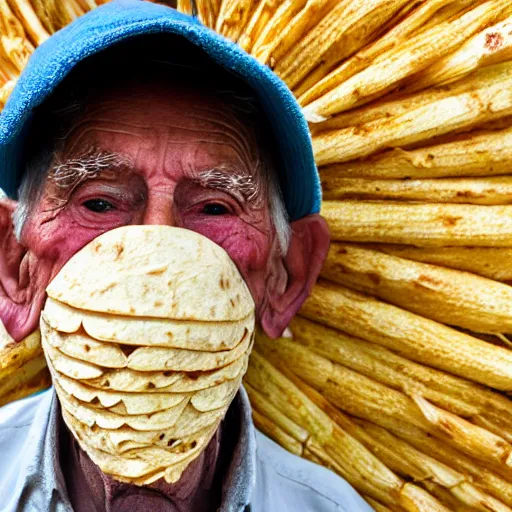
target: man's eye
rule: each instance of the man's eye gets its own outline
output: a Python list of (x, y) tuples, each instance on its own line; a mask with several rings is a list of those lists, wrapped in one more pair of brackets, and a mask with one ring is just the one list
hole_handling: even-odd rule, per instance
[(103, 199), (92, 199), (87, 201), (82, 204), (89, 210), (96, 213), (104, 213), (110, 210), (114, 209), (114, 205), (108, 201)]
[(227, 208), (221, 204), (216, 203), (212, 203), (210, 204), (206, 204), (203, 209), (203, 213), (207, 214), (208, 215), (223, 215), (229, 213)]

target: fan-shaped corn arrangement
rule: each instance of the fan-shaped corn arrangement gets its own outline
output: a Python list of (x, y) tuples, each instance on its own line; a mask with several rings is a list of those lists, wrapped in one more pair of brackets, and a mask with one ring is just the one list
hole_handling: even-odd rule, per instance
[[(291, 327), (294, 337), (271, 341), (260, 335), (246, 379), (257, 426), (289, 450), (335, 470), (360, 491), (377, 511), (512, 511), (512, 403), (507, 396), (512, 390), (512, 291), (512, 133), (512, 0), (196, 0), (179, 0), (178, 9), (196, 13), (204, 23), (233, 40), (271, 68), (293, 89), (310, 123), (324, 190), (323, 214), (330, 224), (333, 242), (322, 278)], [(34, 45), (92, 5), (92, 0), (71, 3), (12, 0), (2, 0), (1, 76), (6, 94)]]

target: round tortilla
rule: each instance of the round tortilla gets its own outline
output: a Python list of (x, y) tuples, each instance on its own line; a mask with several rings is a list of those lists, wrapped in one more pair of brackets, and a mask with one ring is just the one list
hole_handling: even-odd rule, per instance
[(46, 322), (45, 318), (41, 316), (41, 333), (47, 343), (67, 356), (104, 367), (111, 368), (125, 368), (128, 362), (128, 358), (117, 344), (103, 342), (90, 338), (87, 334), (79, 332), (71, 333), (62, 333), (50, 327)]
[(247, 368), (249, 356), (246, 354), (228, 365), (219, 369), (203, 372), (188, 372), (190, 373), (168, 371), (150, 372), (144, 372), (133, 370), (127, 368), (123, 369), (106, 370), (99, 378), (87, 380), (87, 385), (104, 390), (113, 390), (131, 392), (143, 392), (148, 393), (159, 392), (187, 393), (215, 386), (244, 374)]
[(67, 333), (73, 333), (78, 331), (82, 324), (82, 313), (78, 310), (51, 298), (52, 297), (48, 297), (41, 315), (48, 326), (60, 332)]
[[(48, 286), (47, 293), (49, 297), (78, 309), (127, 316), (162, 318), (178, 320), (223, 321), (238, 321), (247, 317), (254, 312), (254, 304), (251, 294), (232, 260), (222, 248), (204, 236), (189, 230), (167, 226), (148, 225), (144, 226), (126, 226), (108, 231), (94, 240), (72, 257)], [(83, 279), (84, 269), (87, 269), (87, 279)]]
[[(160, 372), (141, 372), (125, 368), (123, 369), (111, 369), (105, 370), (99, 378), (87, 380), (87, 384), (93, 387), (105, 390), (109, 390), (133, 392), (151, 392), (174, 391), (171, 387), (184, 376), (183, 372), (176, 372), (170, 371)], [(176, 392), (183, 392), (181, 389)]]
[[(187, 468), (196, 458), (195, 454), (174, 465), (168, 467), (150, 471), (138, 477), (129, 476), (125, 476), (127, 473), (132, 474), (145, 466), (135, 463), (145, 463), (140, 459), (130, 459), (129, 467), (125, 468), (121, 462), (123, 459), (118, 456), (113, 456), (99, 450), (90, 449), (90, 458), (101, 468), (103, 472), (109, 474), (118, 481), (139, 486), (148, 485), (156, 481), (161, 478), (165, 478), (167, 483), (174, 483), (180, 479), (183, 473)], [(122, 474), (116, 473), (116, 469), (123, 473)]]
[(252, 335), (246, 330), (242, 339), (234, 349), (228, 351), (216, 352), (199, 352), (191, 350), (154, 347), (140, 347), (130, 354), (128, 358), (128, 368), (140, 371), (162, 371), (166, 370), (190, 372), (199, 371), (207, 371), (217, 369), (228, 365), (241, 357), (250, 350), (252, 342)]
[(204, 372), (184, 373), (183, 377), (173, 384), (161, 390), (163, 391), (182, 392), (193, 392), (217, 386), (223, 383), (237, 379), (241, 380), (247, 369), (249, 358), (249, 353), (247, 353), (231, 363), (217, 370), (213, 370), (208, 372)]
[(87, 334), (96, 340), (131, 345), (168, 347), (211, 352), (229, 350), (238, 344), (243, 335), (246, 328), (252, 333), (255, 324), (254, 313), (239, 321), (227, 322), (205, 322), (148, 318), (140, 318), (89, 312), (73, 308), (48, 297), (43, 314), (43, 317), (52, 328), (58, 331), (66, 333), (77, 332), (82, 326)]
[(190, 402), (194, 408), (201, 412), (209, 411), (221, 408), (227, 408), (238, 391), (241, 383), (241, 377), (240, 379), (232, 380), (214, 387), (208, 388), (197, 392), (192, 395)]
[(132, 449), (153, 446), (172, 451), (174, 449), (179, 451), (183, 451), (183, 446), (187, 447), (199, 439), (208, 436), (218, 428), (219, 420), (215, 421), (204, 429), (190, 435), (178, 439), (173, 437), (171, 432), (165, 430), (153, 431), (138, 431), (128, 427), (123, 427), (113, 430), (101, 429), (96, 426), (91, 427), (80, 422), (72, 416), (64, 409), (62, 409), (63, 416), (70, 428), (89, 444), (97, 449), (105, 451), (108, 453), (122, 454)]
[(99, 466), (102, 472), (113, 476), (122, 474), (125, 480), (121, 480), (126, 482), (131, 483), (131, 479), (140, 477), (154, 471), (154, 465), (150, 461), (137, 458), (127, 459), (121, 456), (111, 454), (92, 448), (79, 440), (80, 446), (89, 456), (94, 463)]
[[(241, 342), (232, 350), (219, 352), (202, 352), (180, 349), (153, 347), (138, 347), (129, 356), (125, 356), (127, 361), (126, 366), (130, 369), (145, 372), (165, 371), (182, 372), (211, 371), (227, 366), (249, 352), (252, 340), (247, 331)], [(54, 334), (52, 330), (47, 336), (43, 334), (42, 347), (47, 350), (58, 371), (74, 379), (83, 380), (94, 378), (104, 374), (104, 369), (87, 361), (81, 361), (67, 354), (62, 350), (62, 346), (56, 348), (48, 342), (65, 344), (67, 335), (77, 340), (77, 347), (88, 345), (89, 337), (77, 334)], [(72, 348), (71, 341), (67, 346), (66, 350), (73, 352), (77, 355), (87, 357), (88, 351), (82, 352), (80, 348)], [(117, 349), (124, 355), (120, 348), (113, 345)], [(106, 360), (107, 365), (111, 364), (111, 361)], [(57, 368), (58, 364), (61, 369)]]
[(218, 409), (202, 413), (198, 412), (194, 407), (188, 404), (182, 415), (176, 423), (173, 428), (167, 429), (168, 434), (174, 438), (184, 438), (204, 429), (216, 422), (219, 422), (225, 416), (226, 411), (222, 409)]
[(80, 380), (85, 380), (99, 378), (103, 374), (103, 370), (97, 366), (68, 356), (64, 354), (57, 349), (48, 344), (44, 337), (42, 337), (41, 342), (47, 361), (49, 367), (54, 369), (70, 378)]
[(254, 313), (252, 313), (242, 320), (226, 322), (206, 322), (178, 320), (167, 320), (144, 318), (123, 317), (111, 315), (89, 313), (84, 315), (82, 322), (85, 331), (94, 338), (99, 340), (132, 345), (140, 345), (151, 347), (177, 348), (207, 352), (215, 352), (233, 349), (240, 341), (246, 331), (253, 332), (255, 325)]
[[(68, 394), (83, 402), (89, 403), (99, 402), (102, 407), (119, 414), (130, 415), (150, 414), (156, 412), (163, 411), (175, 407), (184, 400), (189, 398), (190, 394), (162, 393), (154, 393), (150, 394), (142, 393), (131, 393), (111, 391), (105, 391), (89, 387), (75, 380), (69, 378), (61, 374), (57, 374), (54, 369), (52, 373), (54, 378), (64, 390)], [(121, 406), (116, 408), (113, 406)]]
[(164, 478), (166, 482), (171, 484), (176, 482), (180, 479), (187, 468), (196, 459), (191, 457), (191, 458), (177, 464), (169, 467), (164, 470), (158, 470), (138, 478), (132, 479), (128, 479), (115, 475), (111, 475), (116, 479), (122, 482), (128, 483), (139, 486), (147, 486), (161, 478)]
[(74, 434), (79, 439), (88, 447), (110, 454), (122, 456), (129, 458), (139, 458), (143, 460), (149, 460), (148, 453), (152, 453), (164, 466), (177, 463), (195, 454), (197, 456), (207, 445), (211, 439), (217, 428), (217, 424), (215, 424), (207, 430), (202, 431), (194, 436), (190, 436), (184, 439), (173, 440), (173, 447), (169, 448), (163, 443), (157, 444), (149, 444), (137, 442), (129, 439), (117, 444), (113, 441), (111, 433), (117, 432), (113, 431), (98, 429), (94, 431), (79, 422), (65, 411), (63, 411), (63, 416), (67, 425)]
[(193, 462), (208, 443), (217, 429), (213, 429), (188, 450), (183, 451), (175, 450), (174, 452), (159, 448), (148, 448), (139, 450), (135, 449), (122, 454), (110, 453), (89, 444), (89, 438), (85, 436), (82, 429), (75, 430), (74, 426), (77, 425), (77, 421), (63, 408), (63, 416), (68, 426), (75, 434), (81, 447), (90, 457), (93, 462), (105, 473), (110, 475), (119, 481), (140, 486), (150, 484), (161, 478), (165, 478), (168, 483), (173, 483), (179, 480), (186, 468)]
[(102, 428), (109, 429), (116, 429), (125, 425), (131, 427), (136, 430), (144, 431), (162, 429), (168, 429), (176, 424), (190, 400), (185, 399), (173, 408), (150, 414), (124, 416), (105, 410), (91, 407), (85, 403), (78, 400), (65, 392), (58, 382), (54, 381), (55, 387), (62, 406), (64, 408), (82, 423), (91, 426), (95, 424)]

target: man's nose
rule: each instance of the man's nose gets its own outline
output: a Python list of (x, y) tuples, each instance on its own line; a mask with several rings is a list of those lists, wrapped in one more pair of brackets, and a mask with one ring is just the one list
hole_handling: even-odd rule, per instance
[(144, 213), (143, 222), (144, 225), (161, 225), (176, 226), (176, 217), (174, 209), (174, 202), (172, 196), (169, 194), (161, 193), (151, 198), (148, 202)]

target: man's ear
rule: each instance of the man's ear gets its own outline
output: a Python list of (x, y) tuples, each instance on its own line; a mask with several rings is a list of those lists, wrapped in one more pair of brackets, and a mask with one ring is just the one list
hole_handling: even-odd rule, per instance
[(26, 251), (18, 241), (15, 236), (12, 216), (16, 208), (17, 202), (4, 198), (0, 198), (0, 319), (9, 333), (16, 341), (20, 341), (34, 330), (34, 326), (29, 324), (31, 305), (31, 298), (28, 289), (28, 283), (22, 283), (21, 269)]
[[(0, 281), (3, 291), (8, 293), (13, 290), (14, 282), (18, 281), (20, 265), (25, 252), (21, 245), (16, 238), (14, 231), (14, 227), (12, 218), (18, 202), (4, 198), (0, 198)], [(2, 309), (0, 309), (0, 318), (2, 313)]]
[(260, 312), (260, 323), (267, 335), (272, 338), (279, 337), (300, 308), (310, 293), (317, 279), (328, 252), (330, 240), (329, 232), (326, 221), (319, 215), (314, 214), (291, 223), (292, 234), (288, 251), (286, 257), (278, 256), (271, 262), (270, 276), (267, 283), (266, 298), (263, 308)]

